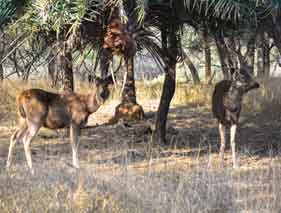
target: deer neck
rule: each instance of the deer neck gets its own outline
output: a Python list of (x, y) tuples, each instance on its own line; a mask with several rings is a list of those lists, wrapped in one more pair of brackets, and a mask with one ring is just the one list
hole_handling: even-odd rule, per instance
[(243, 88), (238, 86), (233, 82), (230, 87), (229, 89), (229, 93), (234, 94), (239, 94), (241, 97), (244, 93), (244, 89)]
[(99, 97), (99, 96), (96, 92), (92, 92), (94, 93), (87, 95), (86, 100), (87, 98), (87, 107), (89, 112), (92, 113), (98, 110), (98, 109), (103, 103), (103, 101), (101, 97)]
[(227, 98), (238, 103), (239, 101), (239, 104), (242, 100), (243, 96), (243, 90), (240, 90), (242, 89), (235, 86), (236, 85), (231, 85), (228, 92), (227, 93)]

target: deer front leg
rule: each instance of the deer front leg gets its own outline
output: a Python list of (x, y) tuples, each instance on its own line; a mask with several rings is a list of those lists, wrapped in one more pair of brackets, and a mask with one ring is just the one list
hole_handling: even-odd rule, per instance
[(17, 143), (22, 140), (23, 136), (25, 133), (27, 129), (27, 127), (25, 126), (23, 127), (21, 127), (15, 131), (12, 135), (10, 139), (10, 143), (8, 155), (6, 166), (6, 169), (9, 169), (11, 165), (12, 161), (12, 155), (13, 149), (16, 143)]
[(70, 126), (70, 143), (72, 148), (73, 162), (73, 166), (78, 169), (79, 167), (78, 152), (79, 140), (80, 130), (79, 126), (73, 123)]
[(224, 158), (225, 142), (225, 130), (226, 130), (225, 126), (221, 123), (219, 123), (219, 127), (220, 141), (220, 151), (219, 156), (221, 163), (222, 165), (223, 163)]
[(236, 123), (235, 125), (232, 125), (230, 129), (230, 138), (232, 153), (233, 163), (233, 167), (236, 168), (238, 167), (237, 159), (236, 158), (235, 143), (235, 139), (237, 127)]
[(6, 169), (9, 169), (11, 165), (12, 159), (12, 153), (14, 145), (17, 143), (17, 136), (18, 130), (15, 131), (17, 132), (14, 132), (12, 136), (11, 136), (9, 149), (7, 161), (6, 165)]
[(23, 141), (24, 147), (27, 163), (30, 169), (32, 174), (34, 174), (34, 171), (32, 165), (32, 159), (31, 154), (30, 145), (32, 141), (37, 134), (39, 129), (40, 129), (40, 125), (30, 123), (28, 126), (28, 128), (23, 138)]

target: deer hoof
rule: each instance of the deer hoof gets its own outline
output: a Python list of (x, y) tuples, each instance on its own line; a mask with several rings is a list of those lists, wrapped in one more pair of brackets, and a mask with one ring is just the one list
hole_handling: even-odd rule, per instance
[(5, 167), (5, 168), (8, 172), (10, 169), (10, 164), (7, 164)]
[(239, 168), (239, 165), (236, 161), (233, 165), (234, 170), (235, 169)]
[(32, 176), (35, 174), (35, 173), (34, 169), (30, 169), (30, 172)]
[(74, 163), (73, 166), (75, 169), (79, 169), (80, 168), (79, 164)]

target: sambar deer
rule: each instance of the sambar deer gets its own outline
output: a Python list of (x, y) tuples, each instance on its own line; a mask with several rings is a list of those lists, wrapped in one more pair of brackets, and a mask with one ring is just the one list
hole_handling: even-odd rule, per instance
[(19, 127), (13, 134), (11, 137), (7, 162), (6, 167), (9, 168), (12, 161), (12, 153), (14, 145), (18, 142), (22, 141), (24, 145), (25, 154), (28, 165), (32, 173), (33, 173), (30, 145), (32, 141), (42, 126), (51, 129), (57, 130), (57, 129), (69, 127), (70, 129), (70, 142), (72, 149), (73, 165), (75, 168), (79, 168), (78, 153), (79, 137), (81, 128), (86, 125), (89, 115), (93, 113), (108, 99), (113, 83), (112, 75), (103, 80), (101, 79), (96, 79), (94, 88), (91, 94), (85, 95), (69, 92), (60, 94), (48, 92), (40, 89), (29, 89), (22, 92), (17, 98), (17, 103), (19, 118)]
[(215, 118), (217, 118), (219, 126), (220, 142), (220, 159), (223, 163), (224, 152), (226, 140), (225, 139), (225, 135), (226, 127), (230, 127), (230, 140), (232, 152), (233, 164), (234, 168), (238, 166), (236, 158), (235, 147), (235, 137), (238, 123), (242, 106), (242, 101), (244, 94), (251, 90), (259, 88), (259, 85), (245, 69), (231, 69), (230, 72), (231, 76), (231, 80), (223, 80), (217, 83), (214, 90), (212, 98), (212, 110)]

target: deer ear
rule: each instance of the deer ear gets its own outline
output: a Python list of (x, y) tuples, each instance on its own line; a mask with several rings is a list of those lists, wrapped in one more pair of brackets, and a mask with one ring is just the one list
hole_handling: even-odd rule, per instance
[(100, 77), (95, 77), (94, 80), (95, 85), (99, 86), (100, 85), (102, 84), (102, 79), (98, 78)]
[(107, 77), (106, 80), (105, 80), (107, 85), (113, 85), (114, 83), (113, 77), (111, 75)]

